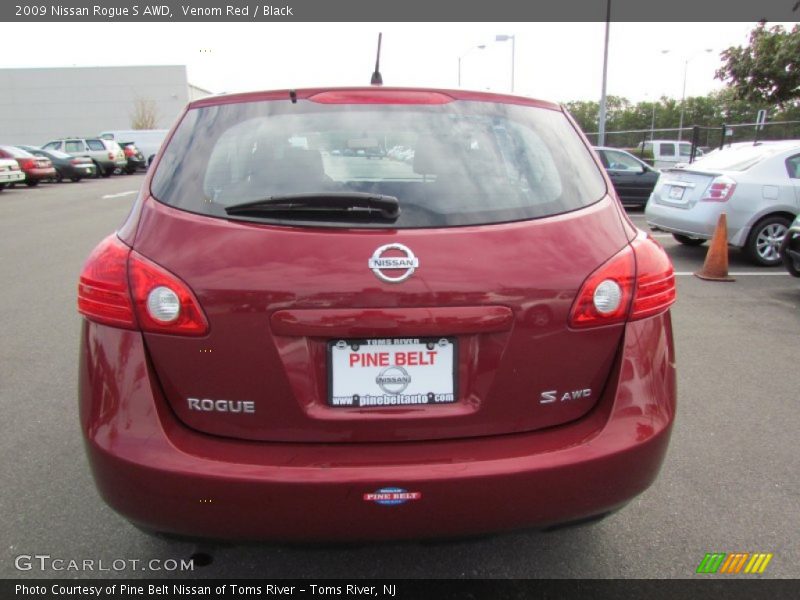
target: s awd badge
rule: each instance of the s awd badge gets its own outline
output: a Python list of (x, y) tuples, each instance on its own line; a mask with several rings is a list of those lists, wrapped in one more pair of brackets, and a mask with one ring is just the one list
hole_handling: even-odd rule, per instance
[(577, 390), (568, 391), (561, 393), (557, 390), (550, 390), (541, 392), (539, 402), (541, 404), (548, 404), (558, 402), (572, 401), (591, 397), (592, 390), (589, 388)]

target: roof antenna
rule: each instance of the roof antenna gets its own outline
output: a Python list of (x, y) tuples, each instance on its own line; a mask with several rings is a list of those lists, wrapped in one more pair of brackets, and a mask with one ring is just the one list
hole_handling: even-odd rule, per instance
[(377, 54), (376, 61), (375, 70), (372, 75), (370, 84), (378, 86), (383, 85), (382, 75), (379, 70), (380, 56), (381, 47), (382, 33), (379, 33), (378, 40)]

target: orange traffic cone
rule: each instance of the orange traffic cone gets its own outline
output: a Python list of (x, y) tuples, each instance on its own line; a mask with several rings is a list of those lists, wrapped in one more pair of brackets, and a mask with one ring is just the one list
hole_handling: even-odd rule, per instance
[(727, 231), (727, 222), (726, 213), (721, 213), (719, 218), (703, 267), (700, 271), (694, 273), (696, 277), (706, 280), (731, 282), (736, 280), (728, 275), (728, 254)]

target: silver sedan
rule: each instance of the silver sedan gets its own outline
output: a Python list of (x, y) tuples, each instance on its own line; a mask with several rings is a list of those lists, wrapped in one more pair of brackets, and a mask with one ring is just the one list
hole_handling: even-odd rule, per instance
[(667, 170), (662, 173), (648, 201), (645, 212), (647, 221), (651, 228), (671, 232), (678, 242), (688, 245), (699, 245), (711, 238), (721, 213), (727, 213), (728, 243), (743, 250), (754, 263), (765, 266), (773, 266), (781, 263), (780, 248), (789, 226), (800, 211), (800, 139), (779, 142), (737, 143), (713, 152), (690, 165)]

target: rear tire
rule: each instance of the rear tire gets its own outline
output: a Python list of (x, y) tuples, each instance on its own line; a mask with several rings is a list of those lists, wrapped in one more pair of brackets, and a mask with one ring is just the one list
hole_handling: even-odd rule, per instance
[(81, 181), (82, 177), (81, 177), (75, 176), (77, 177), (72, 177), (71, 180), (72, 182), (76, 183)]
[(32, 187), (34, 187), (38, 185), (40, 181), (36, 180), (28, 180), (25, 182), (27, 186)]
[(775, 266), (780, 265), (782, 261), (780, 251), (781, 246), (788, 231), (791, 221), (786, 217), (777, 215), (764, 218), (753, 227), (743, 251), (753, 263), (760, 266)]
[(678, 242), (683, 245), (693, 247), (699, 246), (705, 243), (706, 239), (697, 238), (693, 238), (685, 235), (679, 234), (673, 234), (673, 238)]
[(64, 178), (62, 173), (61, 172), (57, 170), (56, 173), (55, 178), (55, 182), (58, 183), (62, 183)]
[(101, 166), (98, 162), (94, 161), (93, 162), (95, 166), (95, 173), (94, 177), (96, 178), (100, 178), (104, 172), (103, 168)]

